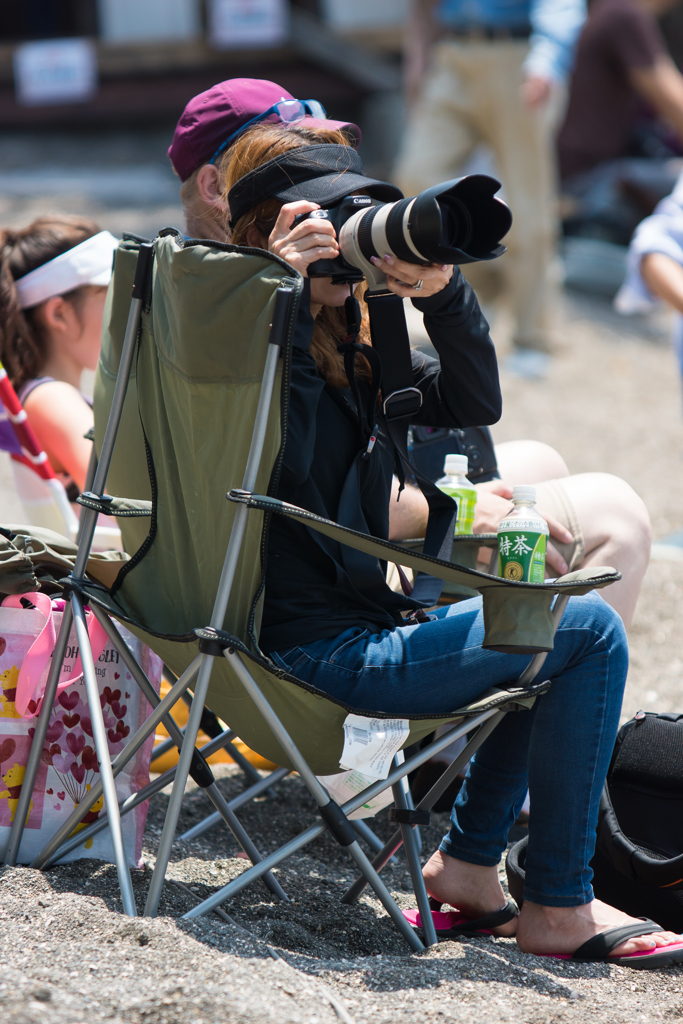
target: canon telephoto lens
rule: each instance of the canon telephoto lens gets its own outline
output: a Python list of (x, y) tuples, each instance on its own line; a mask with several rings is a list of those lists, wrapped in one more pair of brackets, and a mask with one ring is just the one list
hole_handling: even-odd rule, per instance
[(345, 218), (338, 231), (341, 254), (346, 263), (363, 270), (373, 257), (380, 257), (387, 253), (407, 262), (425, 265), (431, 263), (459, 264), (494, 259), (506, 250), (501, 241), (511, 226), (512, 218), (508, 206), (495, 196), (501, 185), (496, 179), (486, 175), (471, 175), (434, 186), (417, 196), (386, 204), (366, 199), (366, 205)]
[(330, 277), (337, 282), (357, 282), (365, 277), (370, 285), (379, 283), (381, 274), (370, 260), (389, 254), (412, 264), (461, 264), (494, 259), (507, 251), (500, 241), (510, 229), (512, 218), (508, 206), (494, 194), (501, 188), (498, 180), (486, 175), (470, 175), (434, 186), (417, 196), (386, 204), (365, 195), (348, 195), (331, 208), (301, 215), (295, 222), (311, 217), (329, 219), (335, 227), (341, 253), (336, 259), (316, 261), (307, 270), (312, 277)]

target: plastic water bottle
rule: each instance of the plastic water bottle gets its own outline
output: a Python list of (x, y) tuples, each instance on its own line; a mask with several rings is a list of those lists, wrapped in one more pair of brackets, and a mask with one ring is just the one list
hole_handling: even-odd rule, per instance
[(545, 578), (545, 564), (547, 540), (549, 531), (547, 523), (535, 508), (536, 496), (536, 488), (531, 485), (518, 485), (513, 488), (513, 509), (500, 523), (497, 531), (499, 552), (498, 575), (510, 580), (530, 582), (543, 582)]
[(457, 501), (458, 507), (455, 534), (472, 534), (477, 496), (476, 487), (467, 479), (468, 465), (468, 458), (462, 455), (450, 454), (445, 457), (444, 476), (436, 482), (438, 487)]

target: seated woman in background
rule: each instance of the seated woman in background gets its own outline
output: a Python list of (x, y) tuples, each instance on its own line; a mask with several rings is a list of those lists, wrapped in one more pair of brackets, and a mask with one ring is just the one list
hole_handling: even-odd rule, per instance
[(97, 368), (105, 297), (112, 270), (112, 255), (118, 241), (90, 219), (66, 215), (42, 216), (24, 229), (0, 232), (0, 359), (26, 411), (30, 423), (56, 474), (61, 478), (72, 501), (84, 487), (92, 444), (83, 437), (93, 425), (91, 401), (80, 389), (81, 373)]

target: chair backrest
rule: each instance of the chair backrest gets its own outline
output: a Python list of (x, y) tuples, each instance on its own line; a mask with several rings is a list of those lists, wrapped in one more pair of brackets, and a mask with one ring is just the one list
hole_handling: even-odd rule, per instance
[[(153, 282), (147, 310), (143, 313), (138, 352), (108, 479), (108, 492), (121, 496), (153, 499), (155, 513), (148, 537), (149, 520), (120, 520), (125, 548), (133, 557), (116, 596), (135, 618), (162, 634), (181, 635), (209, 623), (236, 507), (225, 499), (227, 490), (242, 484), (265, 361), (276, 288), (285, 277), (292, 277), (292, 268), (273, 256), (205, 243), (185, 245), (174, 232), (156, 240)], [(96, 445), (101, 443), (117, 373), (137, 254), (137, 245), (123, 242), (117, 251), (94, 396)], [(251, 516), (224, 628), (248, 644), (254, 596), (261, 579), (260, 547), (263, 517)], [(267, 491), (280, 445), (280, 389), (277, 385), (272, 403), (257, 486)], [(135, 560), (139, 548), (145, 555)]]

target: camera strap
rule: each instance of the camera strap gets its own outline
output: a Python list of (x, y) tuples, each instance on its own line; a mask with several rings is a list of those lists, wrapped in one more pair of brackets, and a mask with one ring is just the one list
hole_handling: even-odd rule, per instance
[[(389, 291), (378, 293), (366, 293), (373, 349), (379, 357), (382, 369), (382, 403), (387, 430), (397, 454), (396, 467), (400, 485), (399, 495), (404, 486), (406, 474), (414, 478), (428, 503), (429, 515), (423, 550), (425, 554), (449, 561), (451, 557), (457, 510), (457, 504), (411, 464), (407, 450), (408, 428), (422, 406), (422, 392), (415, 386), (412, 365), (410, 344), (402, 298)], [(425, 607), (435, 605), (440, 595), (443, 584), (441, 580), (420, 572), (415, 581), (411, 596)]]

